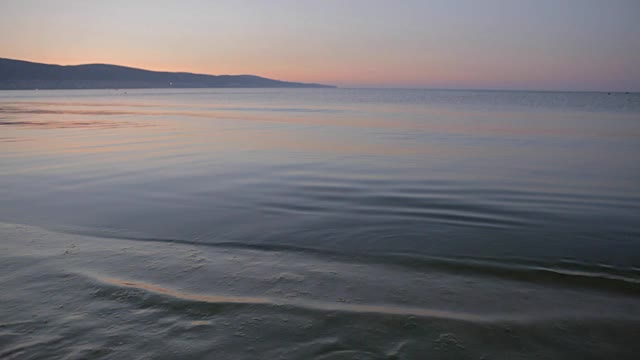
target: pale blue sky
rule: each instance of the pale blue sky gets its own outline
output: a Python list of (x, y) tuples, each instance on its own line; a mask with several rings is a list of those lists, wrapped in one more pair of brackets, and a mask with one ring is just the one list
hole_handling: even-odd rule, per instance
[(53, 63), (72, 64), (96, 62), (111, 63), (162, 70), (178, 70), (216, 74), (231, 73), (249, 73), (286, 80), (330, 83), (345, 86), (363, 86), (601, 90), (640, 90), (640, 0), (634, 0), (403, 0), (393, 1), (371, 0), (180, 0), (65, 0), (1, 0), (0, 8), (0, 56)]

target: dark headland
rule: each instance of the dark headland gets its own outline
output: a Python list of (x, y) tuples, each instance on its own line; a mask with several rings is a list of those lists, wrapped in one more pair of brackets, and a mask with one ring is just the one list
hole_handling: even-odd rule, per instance
[(67, 66), (37, 63), (12, 59), (0, 58), (0, 89), (7, 90), (36, 89), (92, 89), (171, 88), (329, 88), (334, 86), (310, 83), (300, 83), (275, 80), (252, 75), (210, 75), (181, 72), (161, 72), (107, 64), (92, 64)]

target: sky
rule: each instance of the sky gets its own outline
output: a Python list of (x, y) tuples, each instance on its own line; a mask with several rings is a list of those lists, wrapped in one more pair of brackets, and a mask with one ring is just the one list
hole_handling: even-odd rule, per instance
[(103, 0), (0, 0), (0, 57), (58, 64), (108, 63), (156, 70), (219, 74), (252, 74), (283, 80), (332, 84), (345, 87), (372, 87), (640, 91), (640, 0)]

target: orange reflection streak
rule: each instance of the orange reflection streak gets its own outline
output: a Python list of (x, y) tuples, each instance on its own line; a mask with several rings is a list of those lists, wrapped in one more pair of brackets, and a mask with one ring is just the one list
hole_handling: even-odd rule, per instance
[(487, 322), (511, 320), (518, 320), (517, 317), (499, 316), (501, 317), (483, 316), (474, 314), (441, 310), (393, 306), (340, 303), (301, 300), (293, 301), (282, 299), (273, 299), (261, 297), (243, 296), (231, 296), (209, 295), (189, 293), (143, 282), (104, 277), (99, 277), (98, 280), (105, 283), (122, 287), (144, 290), (180, 299), (198, 302), (224, 304), (258, 305), (298, 307), (304, 309), (320, 311), (335, 311), (355, 313), (366, 313), (422, 317), (426, 318), (447, 319), (476, 322)]

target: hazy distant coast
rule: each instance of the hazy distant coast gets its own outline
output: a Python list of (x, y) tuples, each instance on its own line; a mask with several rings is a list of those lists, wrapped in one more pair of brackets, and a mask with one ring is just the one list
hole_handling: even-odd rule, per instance
[(311, 83), (300, 83), (275, 80), (252, 75), (210, 75), (179, 72), (162, 72), (105, 64), (93, 64), (70, 66), (55, 65), (0, 58), (0, 89), (9, 90), (38, 89), (108, 89), (119, 88), (123, 89), (140, 88), (331, 88), (336, 86)]

